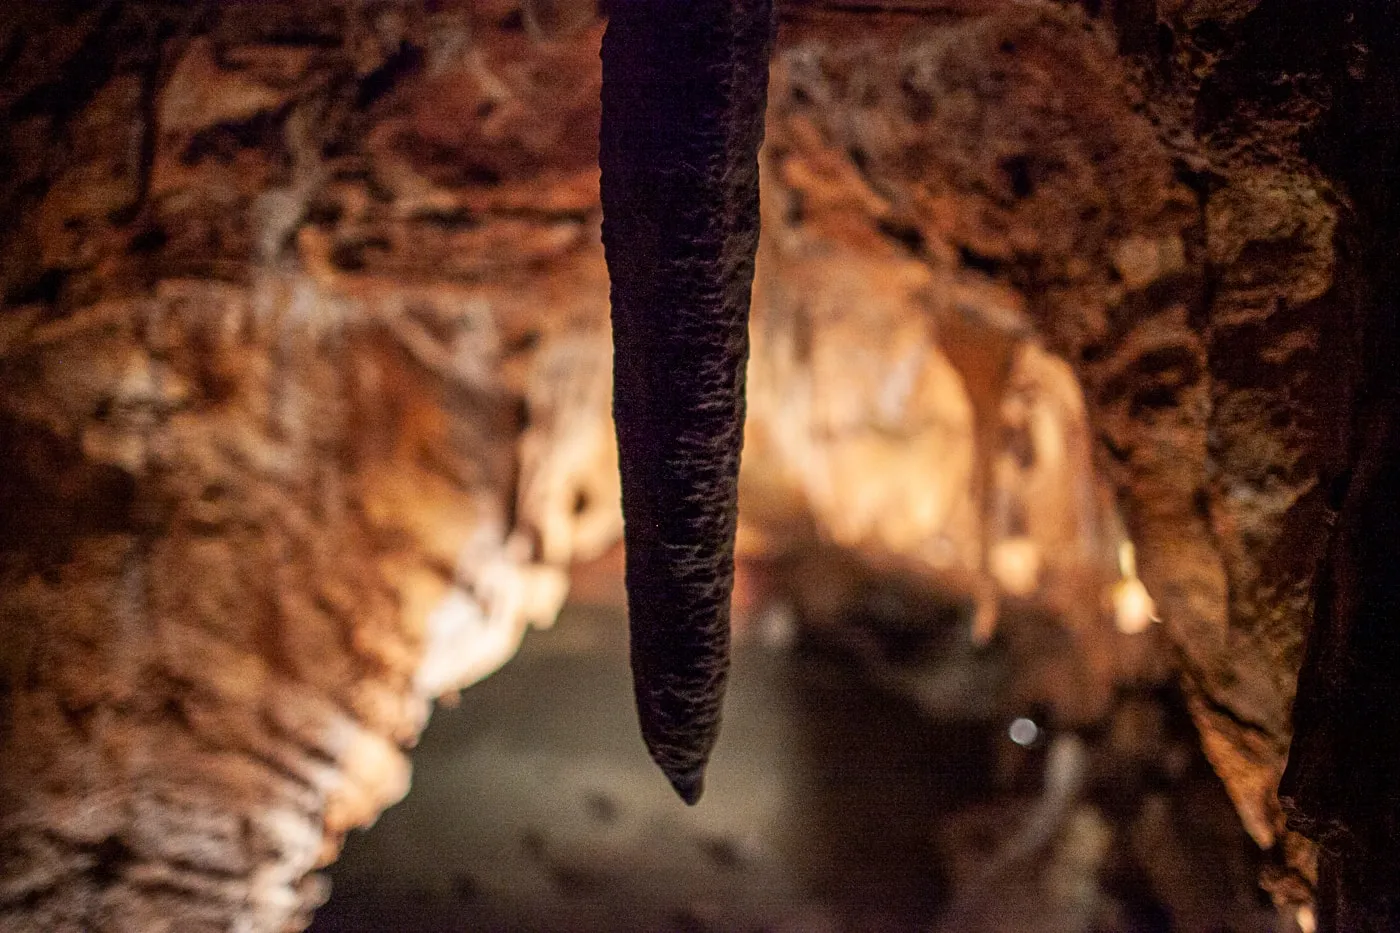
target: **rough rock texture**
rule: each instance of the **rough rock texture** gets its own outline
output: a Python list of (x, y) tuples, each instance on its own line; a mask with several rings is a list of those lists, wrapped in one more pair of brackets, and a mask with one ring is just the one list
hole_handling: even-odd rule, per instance
[[(435, 695), (480, 678), (511, 655), (526, 624), (553, 619), (567, 562), (598, 556), (620, 535), (597, 180), (599, 26), (590, 3), (12, 3), (0, 13), (0, 200), (9, 222), (0, 234), (0, 621), (0, 929), (295, 929), (319, 897), (313, 869), (406, 787), (403, 755)], [(1275, 855), (1274, 895), (1292, 905), (1309, 898), (1315, 850), (1285, 828), (1278, 797), (1315, 570), (1342, 501), (1312, 668), (1319, 703), (1298, 710), (1314, 782), (1302, 781), (1297, 806), (1342, 860), (1323, 865), (1324, 918), (1346, 928), (1391, 875), (1366, 869), (1381, 839), (1354, 832), (1375, 797), (1320, 794), (1351, 773), (1374, 775), (1394, 736), (1342, 687), (1384, 690), (1392, 652), (1372, 635), (1392, 605), (1371, 555), (1390, 473), (1356, 468), (1362, 450), (1384, 467), (1395, 284), (1394, 32), (1381, 3), (1263, 0), (1029, 4), (987, 0), (890, 0), (850, 6), (805, 0), (784, 6), (769, 115), (764, 239), (757, 277), (741, 553), (781, 556), (786, 541), (836, 550), (841, 560), (796, 565), (811, 600), (840, 607), (838, 565), (888, 568), (967, 596), (977, 637), (994, 645), (1024, 637), (998, 610), (1040, 610), (1068, 635), (1085, 677), (1026, 687), (1067, 723), (1095, 722), (1122, 681), (1148, 675), (1098, 597), (1120, 582), (1115, 550), (1129, 536), (1180, 667), (1204, 744), (1252, 835)]]
[(661, 3), (620, 4), (612, 10), (602, 45), (602, 104), (599, 157), (604, 246), (610, 274), (615, 383), (614, 392), (627, 556), (626, 569), (633, 678), (642, 734), (653, 757), (686, 803), (695, 804), (703, 792), (704, 769), (717, 737), (727, 670), (740, 454), (743, 444), (750, 301), (759, 230), (759, 149), (762, 143), (774, 22), (772, 0), (696, 0), (679, 8)]
[[(887, 231), (928, 264), (1010, 286), (1047, 344), (1073, 363), (1088, 396), (1103, 472), (1116, 486), (1147, 582), (1180, 655), (1185, 682), (1208, 753), (1230, 790), (1249, 831), (1289, 869), (1271, 880), (1279, 898), (1302, 901), (1314, 856), (1302, 839), (1286, 834), (1276, 791), (1288, 747), (1290, 705), (1310, 608), (1311, 579), (1326, 540), (1329, 486), (1345, 468), (1351, 385), (1346, 377), (1365, 300), (1355, 284), (1364, 272), (1343, 250), (1344, 224), (1364, 225), (1311, 149), (1318, 137), (1347, 132), (1329, 107), (1351, 84), (1384, 82), (1365, 67), (1367, 37), (1380, 35), (1378, 24), (1332, 8), (1116, 4), (1092, 17), (1043, 6), (969, 15), (966, 10), (889, 17), (887, 32), (858, 43), (828, 39), (840, 17), (814, 12), (791, 23), (793, 92), (777, 97), (805, 121), (804, 131), (846, 157), (827, 176), (850, 177)], [(940, 335), (955, 341), (960, 315), (944, 315)], [(1352, 102), (1360, 126), (1383, 117)], [(1308, 45), (1308, 29), (1324, 29), (1325, 43)]]
[[(551, 622), (564, 592), (562, 571), (533, 562), (532, 526), (555, 558), (588, 551), (586, 527), (562, 542), (551, 517), (575, 503), (511, 499), (547, 471), (521, 419), (538, 431), (567, 416), (549, 397), (550, 367), (596, 333), (607, 307), (596, 220), (597, 27), (566, 43), (540, 43), (521, 30), (494, 30), (486, 47), (477, 13), (287, 4), (207, 6), (124, 4), (54, 22), (47, 4), (32, 7), (36, 22), (6, 22), (5, 139), (7, 226), (0, 435), (7, 475), (1, 495), (0, 929), (22, 930), (276, 930), (298, 928), (321, 895), (313, 870), (334, 855), (343, 832), (370, 821), (408, 787), (403, 747), (422, 727), (432, 696), (485, 675), (512, 654), (527, 622)], [(566, 456), (592, 456), (577, 427), (564, 432)], [(534, 355), (542, 326), (551, 329), (550, 352)], [(579, 316), (592, 328), (571, 338)]]
[(1400, 46), (1392, 11), (1383, 4), (1361, 4), (1354, 10), (1308, 9), (1289, 24), (1294, 52), (1321, 80), (1330, 97), (1304, 137), (1305, 147), (1348, 193), (1354, 213), (1347, 215), (1339, 252), (1353, 272), (1360, 313), (1354, 321), (1348, 367), (1337, 374), (1352, 398), (1343, 424), (1347, 467), (1333, 476), (1328, 489), (1339, 512), (1317, 586), (1317, 608), (1294, 716), (1296, 733), (1283, 790), (1295, 825), (1323, 843), (1319, 899), (1321, 923), (1338, 930), (1386, 930), (1400, 926), (1395, 880), (1400, 870), (1400, 808), (1395, 771), (1400, 752), (1394, 672), (1400, 655), (1395, 636), (1395, 515), (1400, 447), (1400, 388), (1394, 363), (1400, 347), (1400, 277), (1393, 259), (1400, 244), (1400, 77), (1393, 68)]

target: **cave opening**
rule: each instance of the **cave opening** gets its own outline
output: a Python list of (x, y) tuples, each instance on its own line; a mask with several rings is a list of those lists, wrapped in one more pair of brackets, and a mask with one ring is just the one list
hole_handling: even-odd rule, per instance
[[(428, 933), (457, 929), (539, 931), (1018, 931), (1211, 929), (1273, 933), (1280, 919), (1257, 882), (1263, 862), (1204, 757), (1180, 696), (1168, 685), (1125, 690), (1092, 728), (1055, 729), (1029, 704), (1016, 718), (1000, 712), (1021, 702), (1007, 695), (1013, 647), (1000, 640), (981, 649), (971, 643), (972, 605), (894, 580), (871, 578), (844, 612), (855, 630), (880, 640), (884, 669), (834, 634), (801, 630), (786, 602), (772, 602), (741, 618), (722, 733), (705, 800), (694, 810), (680, 807), (637, 740), (616, 564), (605, 560), (577, 575), (584, 602), (570, 603), (550, 630), (531, 633), (506, 667), (436, 713), (412, 755), (414, 782), (407, 796), (367, 831), (353, 834), (329, 875), (332, 893), (311, 924), (312, 933), (382, 930)], [(1053, 640), (1055, 623), (1042, 619), (1009, 619), (1008, 626), (1043, 626)]]

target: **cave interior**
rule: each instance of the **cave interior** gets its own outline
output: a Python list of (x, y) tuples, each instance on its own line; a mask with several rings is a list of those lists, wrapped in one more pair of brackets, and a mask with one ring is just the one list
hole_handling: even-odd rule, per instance
[[(1400, 23), (1384, 0), (777, 0), (766, 86), (747, 98), (762, 129), (749, 319), (730, 627), (734, 665), (704, 799), (687, 809), (648, 760), (630, 686), (626, 576), (609, 273), (600, 162), (606, 11), (592, 0), (14, 0), (0, 8), (0, 749), (0, 932), (579, 931), (901, 931), (1342, 933), (1400, 931), (1400, 579), (1400, 330)], [(759, 0), (697, 0), (696, 9), (756, 9)]]

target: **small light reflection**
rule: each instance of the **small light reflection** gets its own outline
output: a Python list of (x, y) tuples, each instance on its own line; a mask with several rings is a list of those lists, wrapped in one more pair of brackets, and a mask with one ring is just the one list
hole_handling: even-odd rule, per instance
[(1022, 747), (1027, 747), (1033, 744), (1039, 736), (1040, 730), (1036, 723), (1028, 718), (1021, 717), (1016, 719), (1009, 725), (1008, 734), (1011, 740)]
[(1129, 541), (1123, 541), (1119, 548), (1119, 561), (1121, 578), (1112, 589), (1112, 599), (1117, 629), (1126, 634), (1139, 634), (1147, 629), (1150, 624), (1158, 621), (1155, 604), (1142, 581), (1137, 577), (1134, 545)]
[(764, 648), (779, 651), (791, 649), (797, 639), (798, 625), (795, 611), (789, 603), (778, 599), (765, 607), (754, 622), (759, 642)]
[(1025, 597), (1034, 593), (1039, 585), (1042, 569), (1041, 549), (1034, 540), (1026, 536), (1014, 536), (997, 541), (991, 549), (988, 560), (990, 571), (1005, 591), (1014, 596)]

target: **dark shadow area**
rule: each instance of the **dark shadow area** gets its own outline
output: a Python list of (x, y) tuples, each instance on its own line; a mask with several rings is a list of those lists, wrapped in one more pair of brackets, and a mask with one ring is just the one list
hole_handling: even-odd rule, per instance
[(907, 702), (861, 683), (844, 659), (802, 643), (789, 647), (739, 644), (723, 732), (701, 804), (683, 807), (648, 759), (636, 732), (621, 614), (573, 606), (552, 631), (534, 634), (503, 671), (465, 692), (458, 707), (438, 710), (414, 755), (414, 789), (370, 831), (356, 834), (330, 872), (334, 893), (313, 924), (313, 933), (491, 931), (771, 931), (775, 933), (962, 930), (1271, 931), (1274, 917), (1255, 884), (1258, 863), (1219, 785), (1195, 752), (1188, 721), (1161, 698), (1130, 699), (1106, 734), (1069, 739), (1077, 750), (1071, 778), (1046, 776), (1058, 746), (1044, 732), (1023, 747), (1010, 739), (1006, 723), (928, 721)]

